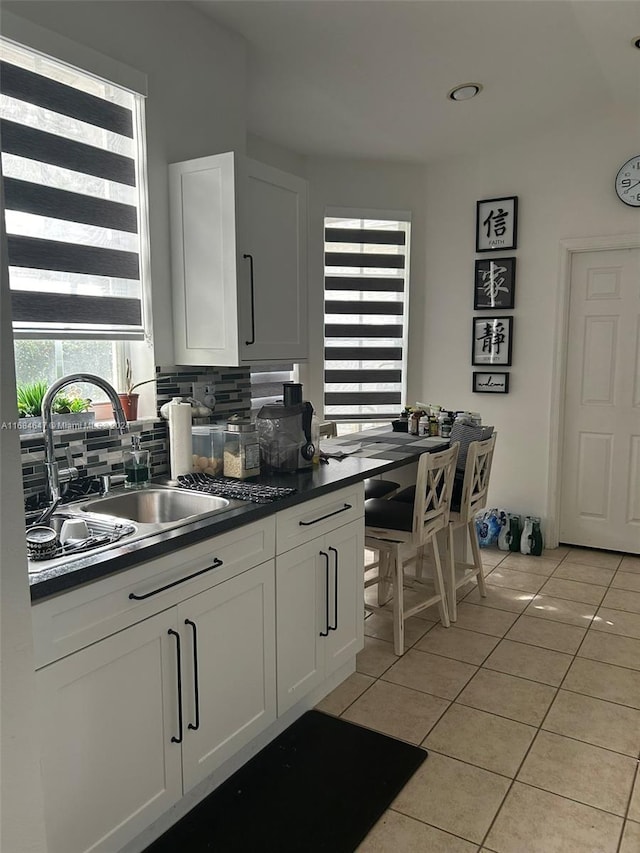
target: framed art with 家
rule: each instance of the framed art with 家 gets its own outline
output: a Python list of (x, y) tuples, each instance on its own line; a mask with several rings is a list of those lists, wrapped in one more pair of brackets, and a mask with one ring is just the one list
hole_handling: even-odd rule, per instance
[(507, 249), (517, 249), (518, 198), (516, 196), (481, 200), (476, 202), (476, 252), (503, 251)]
[(473, 384), (472, 391), (478, 393), (495, 393), (504, 394), (509, 393), (509, 378), (510, 374), (506, 372), (502, 372), (484, 371), (486, 372), (475, 371), (473, 374)]
[(474, 293), (474, 310), (495, 309), (514, 309), (516, 257), (507, 257), (505, 258), (484, 258), (476, 259), (475, 264)]
[(472, 321), (472, 366), (510, 366), (512, 355), (513, 331), (513, 316), (494, 316), (492, 317), (474, 317)]

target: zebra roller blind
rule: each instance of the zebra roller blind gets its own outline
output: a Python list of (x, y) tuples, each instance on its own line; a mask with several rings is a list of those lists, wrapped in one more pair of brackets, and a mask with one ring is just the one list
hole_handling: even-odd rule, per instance
[(8, 257), (14, 331), (17, 337), (140, 339), (144, 334), (141, 264), (140, 182), (142, 97), (71, 67), (4, 40), (0, 44), (0, 134), (8, 246)]
[(332, 420), (385, 420), (397, 417), (402, 407), (405, 393), (409, 236), (410, 222), (403, 220), (326, 217), (325, 222), (325, 279), (324, 416)]

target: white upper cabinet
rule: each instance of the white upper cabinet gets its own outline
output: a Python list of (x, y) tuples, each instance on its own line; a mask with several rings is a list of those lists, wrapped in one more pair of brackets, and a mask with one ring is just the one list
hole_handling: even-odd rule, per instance
[(307, 182), (300, 178), (233, 153), (225, 153), (169, 165), (175, 355), (176, 364), (244, 365), (262, 362), (306, 360), (308, 354), (307, 341)]

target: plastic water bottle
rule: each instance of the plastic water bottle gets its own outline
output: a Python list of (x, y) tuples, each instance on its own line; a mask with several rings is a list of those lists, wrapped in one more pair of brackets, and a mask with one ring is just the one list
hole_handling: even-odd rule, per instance
[(526, 518), (520, 541), (520, 550), (522, 554), (537, 556), (542, 555), (543, 545), (543, 541), (540, 526), (540, 518), (534, 517), (526, 517)]

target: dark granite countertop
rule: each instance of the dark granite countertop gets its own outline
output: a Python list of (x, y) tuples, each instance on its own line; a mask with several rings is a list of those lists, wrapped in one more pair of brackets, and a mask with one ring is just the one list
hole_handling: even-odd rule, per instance
[(253, 478), (249, 481), (275, 486), (296, 487), (295, 493), (267, 504), (245, 503), (227, 511), (155, 533), (144, 538), (128, 542), (124, 539), (107, 549), (86, 553), (76, 558), (29, 575), (31, 600), (35, 602), (132, 567), (281, 511), (290, 507), (392, 470), (406, 464), (423, 452), (432, 451), (448, 445), (448, 440), (421, 439), (387, 430), (370, 430), (322, 442), (322, 449), (328, 453), (345, 452), (353, 455), (293, 474), (272, 474)]

